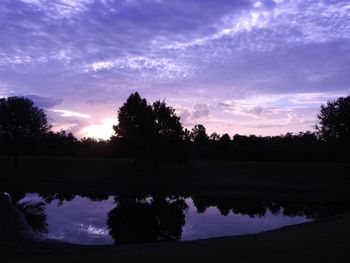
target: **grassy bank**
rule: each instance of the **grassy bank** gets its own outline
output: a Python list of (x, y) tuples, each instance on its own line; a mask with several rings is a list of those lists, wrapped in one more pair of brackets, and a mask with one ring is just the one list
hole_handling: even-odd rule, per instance
[(255, 198), (287, 200), (328, 200), (343, 199), (347, 196), (350, 183), (350, 169), (348, 164), (318, 163), (283, 163), (261, 162), (226, 162), (222, 161), (214, 162), (190, 162), (184, 165), (158, 166), (154, 170), (151, 165), (145, 165), (142, 171), (135, 172), (132, 160), (108, 159), (51, 158), (21, 158), (20, 169), (13, 169), (11, 161), (5, 158), (0, 158), (0, 164), (3, 170), (0, 176), (0, 182), (4, 191), (7, 186), (28, 191), (38, 191), (43, 189), (51, 191), (90, 192), (113, 193), (127, 191), (141, 191), (150, 192), (169, 191), (201, 194), (230, 195), (247, 198)]

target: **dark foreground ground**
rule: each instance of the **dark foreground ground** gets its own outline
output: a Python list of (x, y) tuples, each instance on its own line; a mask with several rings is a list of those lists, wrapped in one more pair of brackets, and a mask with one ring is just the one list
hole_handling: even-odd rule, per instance
[(104, 193), (143, 192), (171, 192), (195, 194), (209, 194), (225, 196), (233, 196), (243, 198), (254, 198), (279, 201), (322, 201), (341, 200), (349, 197), (350, 177), (350, 164), (318, 163), (294, 163), (210, 161), (206, 162), (192, 161), (185, 165), (173, 165), (169, 166), (159, 165), (154, 169), (151, 165), (145, 164), (142, 171), (135, 171), (132, 160), (105, 159), (53, 158), (21, 158), (19, 169), (13, 169), (11, 160), (0, 157), (0, 191), (12, 189), (36, 192), (44, 191), (73, 192), (79, 195), (79, 192)]
[[(92, 192), (111, 193), (127, 191), (170, 191), (231, 196), (255, 199), (299, 201), (314, 201), (345, 200), (349, 199), (350, 173), (349, 164), (268, 163), (248, 162), (243, 163), (225, 162), (193, 162), (183, 166), (159, 166), (156, 171), (149, 167), (145, 167), (144, 172), (135, 172), (130, 160), (29, 158), (22, 159), (20, 169), (13, 170), (7, 159), (0, 159), (3, 172), (0, 176), (0, 191), (11, 189), (30, 191), (45, 191)], [(193, 241), (129, 246), (86, 246), (47, 242), (27, 242), (16, 240), (11, 241), (0, 240), (0, 262), (162, 262), (335, 262), (350, 262), (350, 213), (313, 222), (284, 228), (258, 234)]]

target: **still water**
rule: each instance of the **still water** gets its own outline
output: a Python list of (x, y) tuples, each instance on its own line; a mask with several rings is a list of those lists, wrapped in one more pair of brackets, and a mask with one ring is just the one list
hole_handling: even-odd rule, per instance
[(13, 195), (13, 201), (25, 215), (33, 229), (47, 237), (73, 243), (82, 244), (131, 244), (170, 241), (177, 240), (191, 240), (224, 236), (249, 234), (278, 228), (283, 226), (302, 223), (345, 210), (338, 204), (316, 203), (295, 203), (239, 199), (208, 196), (154, 195), (82, 195), (55, 193), (26, 193), (19, 196)]

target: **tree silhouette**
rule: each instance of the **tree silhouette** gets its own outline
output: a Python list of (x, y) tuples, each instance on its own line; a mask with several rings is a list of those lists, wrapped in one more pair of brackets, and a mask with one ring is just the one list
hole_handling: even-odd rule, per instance
[(118, 112), (118, 124), (112, 127), (116, 134), (117, 138), (123, 139), (126, 144), (131, 151), (135, 162), (135, 168), (139, 167), (137, 162), (146, 157), (149, 151), (150, 143), (152, 140), (154, 129), (154, 122), (155, 124), (152, 108), (147, 102), (146, 99), (141, 98), (140, 94), (136, 92), (129, 96), (127, 100), (120, 108)]
[(116, 244), (134, 244), (169, 241), (180, 240), (182, 233), (182, 228), (185, 223), (185, 217), (184, 210), (188, 207), (182, 198), (169, 199), (164, 196), (152, 196), (152, 199), (148, 201), (144, 198), (134, 197), (116, 196), (116, 202), (118, 205), (108, 213), (107, 223), (110, 231), (109, 232), (114, 239)]
[(214, 132), (209, 136), (209, 139), (212, 141), (218, 141), (220, 139), (220, 135), (218, 133)]
[(154, 139), (152, 147), (154, 153), (155, 161), (160, 160), (160, 156), (163, 161), (174, 161), (180, 158), (182, 154), (183, 142), (182, 138), (184, 134), (183, 128), (179, 117), (175, 113), (175, 109), (166, 105), (164, 101), (162, 102), (158, 100), (153, 103), (153, 112), (155, 120), (155, 124)]
[(350, 139), (350, 96), (347, 97), (341, 97), (336, 100), (331, 102), (327, 102), (327, 105), (322, 105), (319, 115), (317, 116), (319, 120), (319, 126), (315, 126), (321, 138), (326, 139), (339, 139), (349, 141)]
[(46, 116), (43, 109), (36, 108), (30, 99), (22, 97), (9, 97), (0, 99), (0, 137), (8, 143), (14, 157), (14, 166), (17, 167), (18, 163), (19, 155), (22, 150), (25, 143), (31, 142), (35, 139), (39, 138), (45, 134), (50, 129), (50, 125), (48, 124)]
[(231, 212), (235, 214), (247, 215), (252, 218), (259, 218), (265, 216), (267, 212), (271, 212), (273, 215), (277, 215), (281, 214), (285, 216), (293, 217), (298, 216), (305, 216), (311, 219), (318, 219), (327, 216), (343, 213), (350, 210), (348, 203), (330, 202), (321, 202), (309, 201), (305, 202), (295, 201), (269, 201), (257, 199), (253, 199), (225, 198), (218, 196), (191, 196), (193, 203), (197, 210), (197, 213), (204, 213), (210, 207), (216, 207), (224, 217), (226, 216)]
[(16, 206), (24, 215), (28, 223), (28, 224), (35, 232), (40, 233), (48, 233), (48, 230), (47, 217), (45, 213), (46, 208), (46, 204), (43, 202), (36, 202), (29, 200), (31, 201), (21, 202), (17, 202)]
[(206, 128), (203, 125), (199, 124), (197, 126), (196, 124), (192, 130), (192, 135), (193, 141), (199, 143), (206, 142), (208, 140), (208, 136), (206, 132)]
[(166, 105), (164, 101), (162, 102), (158, 100), (153, 103), (153, 111), (155, 119), (155, 130), (156, 134), (163, 138), (172, 139), (172, 138), (177, 139), (181, 139), (181, 138), (183, 134), (183, 128), (181, 123), (180, 122), (180, 117), (176, 116), (175, 111), (175, 109), (171, 107)]
[(72, 133), (67, 133), (63, 130), (56, 132), (50, 131), (46, 134), (44, 144), (44, 148), (47, 153), (51, 155), (58, 156), (74, 155), (73, 154), (75, 149), (78, 142), (78, 141), (74, 136)]
[(219, 154), (219, 158), (222, 159), (227, 160), (228, 158), (231, 145), (231, 141), (232, 142), (230, 137), (226, 132), (225, 134), (221, 136), (218, 142)]
[(194, 152), (195, 158), (202, 159), (206, 157), (207, 153), (207, 146), (208, 138), (209, 138), (206, 132), (206, 128), (203, 125), (199, 124), (197, 126), (196, 124), (192, 130), (191, 136), (194, 143)]
[(160, 160), (165, 161), (173, 161), (179, 159), (179, 156), (184, 155), (181, 152), (183, 144), (183, 128), (179, 118), (175, 113), (175, 109), (169, 106), (163, 101), (155, 101), (152, 106), (136, 92), (130, 95), (127, 100), (118, 111), (118, 125), (114, 126), (116, 137), (112, 138), (113, 143), (121, 148), (128, 149), (135, 160), (135, 167), (138, 168), (138, 161), (148, 158), (153, 157), (154, 165)]

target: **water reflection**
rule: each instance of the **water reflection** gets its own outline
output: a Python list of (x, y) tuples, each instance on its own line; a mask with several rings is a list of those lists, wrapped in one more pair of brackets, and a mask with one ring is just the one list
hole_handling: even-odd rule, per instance
[(116, 196), (115, 199), (117, 206), (108, 213), (108, 218), (107, 223), (110, 230), (110, 234), (115, 240), (115, 244), (131, 244), (157, 242), (180, 240), (182, 233), (182, 228), (185, 223), (185, 215), (184, 210), (188, 207), (184, 199), (180, 197), (167, 198), (167, 196), (155, 195), (150, 197), (124, 196)]
[(227, 198), (208, 196), (193, 196), (192, 198), (198, 213), (202, 213), (206, 211), (206, 209), (212, 206), (217, 207), (221, 214), (225, 216), (231, 212), (235, 214), (247, 215), (252, 218), (259, 217), (264, 217), (269, 212), (274, 215), (278, 215), (280, 214), (287, 217), (303, 216), (309, 219), (318, 219), (324, 217), (342, 213), (349, 210), (350, 208), (348, 203), (330, 202), (292, 202), (280, 201), (278, 202), (262, 200), (251, 200), (232, 198)]
[(74, 243), (91, 244), (103, 244), (113, 242), (119, 244), (134, 244), (203, 238), (216, 236), (252, 233), (275, 228), (285, 225), (298, 223), (331, 215), (342, 213), (349, 210), (349, 205), (345, 203), (311, 202), (278, 202), (263, 200), (249, 200), (223, 197), (196, 195), (197, 196), (154, 194), (113, 194), (76, 194), (60, 192), (52, 193), (43, 192), (34, 194), (9, 192), (13, 202), (19, 210), (23, 212), (29, 224), (35, 231), (44, 233), (48, 232), (47, 236)]
[(46, 207), (46, 203), (42, 201), (26, 200), (28, 201), (21, 201), (27, 194), (22, 192), (17, 192), (13, 191), (15, 192), (11, 192), (10, 197), (11, 202), (14, 208), (20, 211), (24, 216), (26, 221), (33, 231), (37, 233), (47, 233), (48, 231), (47, 217), (45, 213)]

